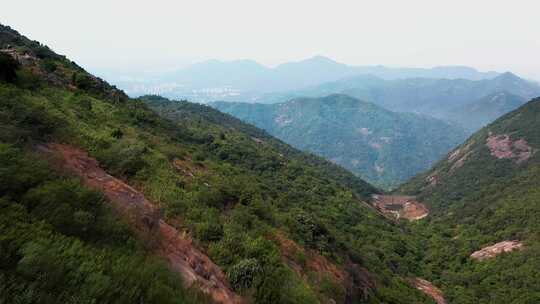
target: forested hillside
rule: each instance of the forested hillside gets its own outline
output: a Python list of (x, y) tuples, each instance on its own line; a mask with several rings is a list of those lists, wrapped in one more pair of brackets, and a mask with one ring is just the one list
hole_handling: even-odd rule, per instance
[(463, 141), (467, 137), (461, 128), (433, 118), (409, 113), (395, 113), (369, 103), (344, 95), (335, 95), (318, 98), (297, 98), (284, 103), (274, 104), (258, 104), (217, 102), (210, 105), (216, 108), (266, 130), (271, 134), (298, 148), (324, 157), (348, 169), (365, 180), (385, 188), (390, 188), (427, 169), (450, 150)]
[[(536, 303), (540, 301), (540, 278), (537, 271), (540, 266), (540, 177), (540, 99), (534, 99), (518, 109), (504, 116), (478, 132), (429, 171), (418, 176), (400, 187), (400, 192), (415, 195), (431, 209), (432, 215), (427, 222), (420, 223), (413, 228), (426, 249), (424, 253), (422, 275), (431, 279), (443, 289), (450, 303)], [(471, 257), (482, 256), (491, 249), (493, 255), (494, 244), (510, 249), (515, 248), (513, 252), (482, 260), (476, 260)], [(470, 257), (472, 253), (487, 247), (486, 249)]]
[[(0, 299), (0, 303), (426, 303), (540, 303), (540, 178), (540, 99), (534, 99), (483, 128), (441, 159), (433, 168), (407, 181), (392, 195), (372, 186), (348, 171), (317, 156), (297, 150), (264, 131), (207, 106), (153, 96), (133, 99), (40, 43), (32, 41), (8, 27), (0, 26)], [(436, 138), (427, 127), (434, 121), (411, 114), (396, 114), (346, 96), (336, 95), (327, 98), (295, 100), (304, 110), (270, 118), (266, 122), (284, 124), (318, 122), (321, 129), (334, 130), (332, 126), (350, 126), (370, 145), (388, 136), (377, 128), (391, 120), (403, 123), (399, 128)], [(407, 139), (406, 134), (390, 128), (390, 142)], [(403, 158), (412, 162), (425, 153), (409, 154), (402, 150)], [(253, 106), (257, 115), (274, 113), (261, 106)], [(302, 136), (318, 141), (317, 137), (303, 129)], [(497, 106), (513, 103), (511, 99), (503, 99)], [(367, 117), (369, 125), (354, 125)], [(412, 150), (418, 146), (399, 144)], [(332, 108), (339, 103), (341, 113)], [(408, 207), (407, 213), (396, 209)]]
[[(0, 60), (2, 75), (0, 86), (0, 206), (2, 210), (0, 245), (0, 301), (8, 303), (184, 303), (216, 300), (215, 294), (202, 295), (195, 283), (191, 290), (181, 286), (183, 272), (195, 273), (203, 283), (216, 277), (204, 277), (207, 265), (185, 265), (179, 270), (170, 256), (161, 254), (160, 245), (162, 234), (153, 234), (155, 224), (175, 232), (172, 238), (205, 254), (224, 271), (226, 277), (220, 282), (247, 302), (264, 303), (382, 303), (430, 303), (430, 299), (414, 288), (407, 279), (417, 271), (415, 260), (420, 248), (407, 240), (406, 227), (385, 218), (364, 201), (378, 190), (336, 166), (311, 155), (301, 153), (258, 130), (209, 108), (184, 102), (178, 103), (156, 99), (134, 100), (41, 44), (31, 41), (5, 26), (0, 26)], [(112, 207), (142, 195), (145, 208), (157, 209), (150, 218), (125, 213)], [(94, 183), (109, 187), (104, 195), (88, 187)], [(54, 151), (67, 150), (73, 158), (65, 160)], [(174, 256), (192, 261), (193, 256), (182, 256), (182, 247)], [(84, 173), (89, 165), (98, 176)], [(141, 211), (136, 200), (130, 210)], [(146, 226), (145, 234), (133, 222)], [(70, 172), (64, 170), (67, 164), (76, 167)], [(172, 121), (157, 115), (150, 106)], [(103, 177), (114, 184), (105, 184)]]
[(449, 120), (451, 120), (462, 126), (471, 132), (478, 130), (502, 116), (518, 108), (529, 100), (523, 97), (502, 91), (487, 95), (477, 100), (462, 106), (460, 106), (450, 111), (449, 116)]

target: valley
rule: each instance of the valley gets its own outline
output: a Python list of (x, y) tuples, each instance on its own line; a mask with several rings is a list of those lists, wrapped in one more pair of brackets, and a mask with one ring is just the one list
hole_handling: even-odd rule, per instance
[(345, 168), (371, 183), (385, 189), (391, 189), (418, 173), (427, 169), (449, 151), (466, 138), (466, 132), (458, 126), (427, 116), (408, 113), (392, 112), (373, 104), (344, 95), (335, 94), (319, 98), (297, 98), (284, 103), (270, 104), (258, 104), (219, 102), (209, 104), (213, 107), (263, 129), (272, 135), (300, 149), (324, 157)]
[(41, 43), (28, 38), (8, 26), (0, 25), (0, 280), (0, 303), (122, 303), (333, 304), (342, 303), (445, 304), (540, 303), (540, 118), (539, 86), (510, 73), (480, 72), (466, 67), (394, 68), (343, 65), (321, 56), (268, 68), (248, 60), (229, 62), (210, 61), (162, 76), (166, 79), (191, 82), (189, 86), (206, 88), (211, 74), (211, 86), (244, 85), (241, 89), (277, 99), (258, 103), (215, 101), (207, 105), (153, 95), (134, 98)]

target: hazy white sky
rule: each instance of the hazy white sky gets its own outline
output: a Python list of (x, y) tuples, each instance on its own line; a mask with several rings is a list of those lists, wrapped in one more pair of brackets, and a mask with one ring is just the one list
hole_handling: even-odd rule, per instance
[(28, 0), (24, 1), (4, 0), (0, 12), (0, 22), (11, 26), (29, 37), (42, 42), (91, 70), (114, 69), (169, 68), (212, 58), (227, 60), (251, 58), (269, 66), (321, 54), (345, 63), (363, 65), (380, 64), (394, 66), (468, 65), (484, 70), (511, 70), (523, 76), (540, 79), (540, 0), (397, 0), (357, 1), (275, 0), (268, 1), (248, 0), (139, 1), (135, 0)]

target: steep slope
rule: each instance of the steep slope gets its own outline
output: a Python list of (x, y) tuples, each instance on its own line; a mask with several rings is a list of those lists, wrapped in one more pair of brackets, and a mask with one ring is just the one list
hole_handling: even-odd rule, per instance
[(271, 134), (301, 149), (324, 157), (350, 170), (359, 176), (377, 185), (384, 187), (392, 187), (426, 169), (466, 137), (461, 129), (435, 119), (407, 113), (394, 113), (369, 103), (343, 95), (331, 95), (323, 98), (299, 98), (283, 103), (271, 105), (221, 102), (210, 104), (222, 111), (233, 115), (266, 130)]
[[(540, 86), (535, 83), (525, 80), (511, 73), (504, 73), (492, 79), (473, 80), (459, 79), (413, 78), (408, 79), (386, 80), (373, 76), (363, 75), (328, 83), (294, 92), (267, 97), (268, 101), (274, 102), (287, 100), (295, 96), (319, 97), (337, 93), (344, 94), (374, 103), (393, 111), (422, 113), (451, 121), (456, 108), (466, 108), (473, 106), (474, 102), (487, 96), (497, 93), (505, 92), (528, 100), (535, 97), (540, 96)], [(491, 107), (498, 107), (494, 103)], [(486, 110), (497, 112), (493, 110)]]
[[(190, 272), (214, 300), (231, 301), (217, 297), (203, 284), (207, 281), (222, 290), (230, 288), (245, 300), (257, 303), (381, 303), (429, 303), (429, 299), (407, 281), (415, 266), (410, 261), (419, 249), (409, 244), (402, 225), (387, 220), (364, 201), (377, 190), (338, 167), (293, 149), (263, 132), (207, 107), (188, 103), (132, 100), (112, 86), (89, 74), (72, 62), (6, 27), (0, 26), (0, 53), (16, 76), (0, 83), (0, 187), (2, 211), (0, 245), (0, 297), (3, 302), (65, 302), (184, 303), (208, 301), (204, 296), (180, 286), (190, 284)], [(136, 205), (134, 213), (110, 210), (109, 206)], [(54, 157), (35, 155), (36, 148), (40, 151), (53, 151)], [(163, 118), (148, 108), (146, 102), (173, 121)], [(89, 191), (88, 186), (101, 191)]]
[(452, 152), (432, 169), (416, 177), (401, 187), (399, 192), (414, 195), (429, 207), (431, 214), (428, 220), (418, 225), (416, 232), (424, 241), (423, 275), (442, 288), (450, 303), (534, 303), (540, 300), (540, 279), (536, 271), (540, 266), (540, 225), (538, 220), (540, 209), (540, 99), (534, 99), (516, 110), (502, 117), (473, 135), (469, 140)]

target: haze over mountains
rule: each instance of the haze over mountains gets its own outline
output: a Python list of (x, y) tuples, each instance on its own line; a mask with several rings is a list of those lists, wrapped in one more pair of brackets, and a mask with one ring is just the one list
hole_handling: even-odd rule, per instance
[(464, 79), (476, 80), (493, 78), (499, 74), (495, 72), (481, 72), (469, 67), (457, 66), (437, 67), (429, 69), (419, 68), (394, 68), (382, 66), (355, 66), (344, 64), (322, 56), (316, 56), (305, 60), (285, 63), (273, 68), (266, 67), (252, 60), (222, 61), (214, 60), (198, 63), (176, 71), (163, 73), (149, 79), (136, 81), (123, 81), (118, 77), (110, 77), (131, 95), (137, 96), (152, 93), (178, 99), (187, 99), (198, 102), (205, 102), (219, 100), (224, 100), (250, 102), (264, 102), (263, 94), (273, 92), (280, 92), (299, 89), (362, 74), (367, 74), (390, 80), (422, 77), (429, 78)]
[[(337, 62), (325, 57), (317, 56), (302, 61), (285, 63), (273, 68), (269, 68), (250, 60), (241, 60), (226, 62), (215, 60), (198, 63), (176, 71), (164, 73), (150, 80), (120, 81), (116, 82), (131, 95), (158, 94), (172, 98), (203, 102), (222, 101), (268, 103), (284, 102), (297, 97), (322, 97), (333, 94), (343, 94), (376, 104), (392, 111), (420, 113), (458, 124), (470, 133), (477, 130), (499, 116), (517, 107), (529, 99), (540, 95), (540, 84), (524, 79), (512, 73), (480, 72), (470, 67), (456, 66), (442, 66), (429, 69), (417, 68), (393, 68), (381, 66), (352, 66)], [(497, 104), (482, 103), (482, 100), (496, 94), (511, 95), (509, 99), (499, 99)], [(465, 115), (464, 108), (476, 108), (477, 115)]]
[[(256, 104), (244, 102), (222, 102), (210, 103), (216, 108), (262, 128), (295, 147), (315, 153), (341, 165), (367, 180), (381, 187), (392, 187), (428, 168), (451, 148), (466, 137), (504, 114), (517, 108), (533, 97), (540, 96), (540, 85), (507, 72), (490, 78), (480, 80), (429, 78), (410, 78), (386, 80), (372, 75), (360, 75), (284, 93), (270, 93), (261, 95), (265, 103)], [(347, 95), (357, 100), (355, 108), (343, 103)], [(324, 100), (324, 110), (315, 106)], [(392, 113), (393, 119), (383, 119), (390, 116), (381, 113)]]

